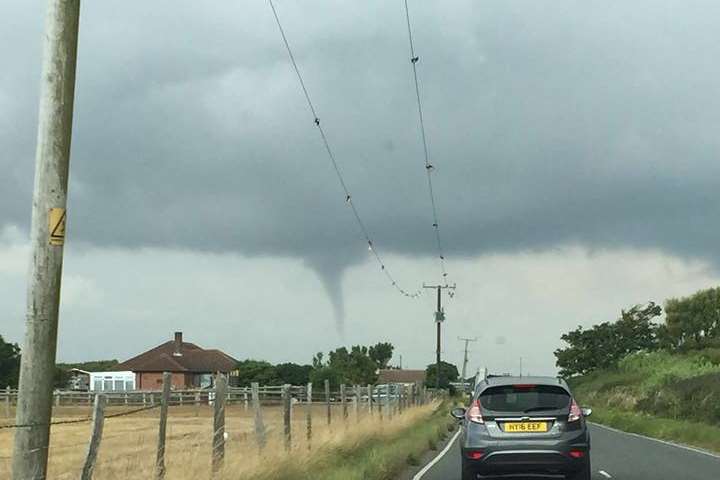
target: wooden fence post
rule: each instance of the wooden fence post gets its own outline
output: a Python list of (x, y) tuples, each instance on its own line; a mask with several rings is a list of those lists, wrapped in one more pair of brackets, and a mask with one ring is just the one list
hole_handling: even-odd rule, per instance
[(91, 437), (84, 465), (81, 474), (81, 480), (91, 480), (102, 436), (104, 420), (104, 410), (106, 402), (106, 397), (102, 394), (97, 394), (94, 401), (93, 414), (92, 418), (93, 426)]
[(368, 400), (367, 409), (369, 416), (372, 416), (373, 412), (372, 388), (372, 386), (371, 385), (367, 385), (367, 398)]
[(397, 412), (398, 414), (402, 414), (404, 407), (404, 385), (400, 384), (396, 384), (397, 386), (398, 397), (397, 402)]
[(256, 381), (251, 384), (252, 405), (255, 412), (254, 421), (256, 440), (260, 449), (264, 448), (266, 444), (266, 433), (262, 415), (259, 393), (259, 385)]
[(392, 384), (387, 383), (387, 389), (385, 401), (386, 413), (387, 420), (391, 420), (392, 418), (392, 401), (391, 394), (392, 396), (391, 387)]
[(213, 429), (213, 443), (212, 470), (213, 476), (216, 478), (223, 465), (225, 450), (225, 408), (227, 393), (227, 378), (222, 374), (218, 374), (216, 378), (214, 406)]
[(340, 388), (340, 401), (342, 405), (342, 410), (343, 422), (347, 422), (348, 412), (346, 400), (346, 396), (345, 385), (341, 383)]
[(10, 386), (7, 386), (5, 392), (6, 390), (5, 403), (5, 407), (6, 417), (9, 418), (11, 417), (11, 391)]
[(245, 390), (243, 394), (243, 399), (244, 411), (247, 411), (249, 406), (248, 399), (248, 392)]
[(290, 390), (290, 384), (284, 384), (281, 391), (283, 408), (283, 424), (284, 444), (286, 451), (290, 451), (292, 446), (291, 419), (291, 410), (292, 406)]
[(306, 431), (307, 449), (310, 450), (312, 442), (312, 384), (311, 382), (307, 384), (306, 391)]
[(169, 372), (163, 372), (163, 386), (161, 404), (157, 451), (156, 458), (155, 475), (158, 480), (164, 479), (166, 471), (165, 464), (165, 451), (166, 433), (168, 409), (169, 407), (170, 391), (172, 380), (172, 374)]
[(354, 417), (355, 415), (356, 422), (359, 422), (360, 418), (359, 412), (360, 390), (360, 389), (359, 385), (354, 385), (353, 390), (354, 390), (353, 403)]
[(329, 380), (325, 380), (324, 382), (325, 394), (326, 405), (327, 415), (327, 425), (330, 426), (331, 424), (331, 413), (330, 390), (330, 385)]

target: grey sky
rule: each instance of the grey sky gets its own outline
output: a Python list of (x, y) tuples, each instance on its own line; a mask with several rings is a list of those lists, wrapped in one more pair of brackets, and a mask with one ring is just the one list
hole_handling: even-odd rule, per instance
[[(451, 264), (457, 271), (495, 254), (505, 258), (578, 247), (587, 251), (651, 252), (659, 256), (715, 265), (720, 235), (717, 220), (719, 99), (717, 33), (720, 4), (712, 1), (549, 1), (411, 2), (427, 125), (442, 227)], [(352, 323), (348, 286), (339, 284), (348, 267), (373, 270), (311, 120), (266, 2), (108, 1), (83, 3), (69, 207), (69, 241), (75, 251), (136, 252), (136, 262), (150, 251), (226, 257), (311, 266), (339, 300), (345, 291), (346, 313)], [(380, 249), (401, 265), (388, 264), (396, 277), (411, 288), (437, 277), (429, 210), (412, 87), (402, 1), (299, 1), (278, 0), (277, 6), (310, 91), (357, 204)], [(0, 0), (0, 147), (0, 169), (5, 173), (0, 192), (0, 228), (28, 229), (44, 1)], [(404, 310), (403, 302), (383, 310), (388, 317)], [(237, 288), (254, 288), (244, 279), (238, 279)], [(13, 312), (23, 299), (12, 298)], [(386, 297), (366, 294), (380, 303)]]

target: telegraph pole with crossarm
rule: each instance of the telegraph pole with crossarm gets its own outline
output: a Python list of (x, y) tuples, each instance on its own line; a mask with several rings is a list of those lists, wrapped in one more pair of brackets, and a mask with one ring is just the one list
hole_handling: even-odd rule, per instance
[(423, 284), (423, 288), (428, 289), (437, 289), (437, 310), (435, 316), (435, 321), (437, 328), (436, 364), (436, 389), (439, 390), (440, 386), (440, 375), (441, 353), (441, 325), (445, 318), (441, 300), (442, 296), (442, 290), (446, 289), (451, 290), (455, 290), (455, 283), (451, 286), (446, 284), (444, 285), (427, 285)]
[(464, 355), (463, 365), (462, 370), (462, 374), (461, 376), (463, 384), (464, 389), (466, 375), (466, 371), (468, 360), (468, 347), (470, 342), (474, 342), (478, 340), (478, 337), (470, 338), (466, 338), (458, 337), (458, 340), (465, 342)]

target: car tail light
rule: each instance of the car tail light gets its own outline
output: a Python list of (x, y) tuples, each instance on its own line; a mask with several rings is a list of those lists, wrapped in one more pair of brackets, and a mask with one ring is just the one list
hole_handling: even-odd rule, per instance
[(474, 400), (471, 405), (469, 409), (467, 410), (466, 417), (468, 421), (479, 424), (483, 424), (484, 422), (481, 413), (479, 400)]
[(568, 417), (568, 422), (574, 422), (580, 420), (582, 417), (582, 411), (581, 409), (575, 400), (576, 399), (572, 399), (569, 416)]
[(571, 450), (569, 453), (570, 456), (576, 459), (578, 459), (584, 457), (585, 454), (586, 453), (580, 450)]
[(466, 452), (466, 457), (473, 460), (477, 460), (481, 459), (484, 455), (484, 451), (482, 450), (471, 450)]

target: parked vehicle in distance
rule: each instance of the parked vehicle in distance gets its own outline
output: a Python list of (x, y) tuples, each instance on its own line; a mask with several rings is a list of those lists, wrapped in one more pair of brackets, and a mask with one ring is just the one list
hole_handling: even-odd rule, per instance
[(374, 387), (372, 391), (372, 401), (378, 403), (382, 403), (386, 401), (386, 399), (395, 399), (399, 397), (399, 386), (396, 384), (379, 384)]
[(562, 475), (569, 480), (591, 480), (590, 438), (585, 418), (593, 412), (589, 409), (581, 409), (573, 397), (565, 380), (553, 377), (519, 377), (503, 376), (485, 378), (477, 386), (471, 398), (469, 408), (455, 408), (451, 414), (462, 422), (461, 445), (462, 480), (524, 475)]

